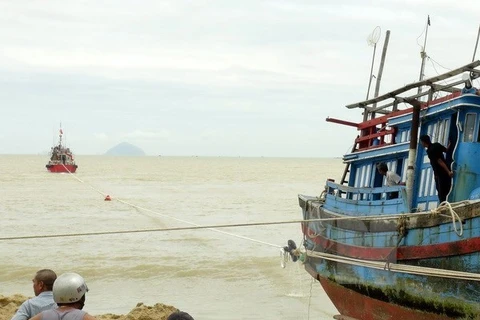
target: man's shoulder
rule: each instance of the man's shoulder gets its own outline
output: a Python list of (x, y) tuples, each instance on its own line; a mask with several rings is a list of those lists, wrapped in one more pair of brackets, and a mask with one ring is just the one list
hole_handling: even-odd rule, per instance
[(399, 176), (396, 172), (391, 171), (387, 171), (387, 175), (390, 176), (394, 177)]
[(443, 145), (438, 142), (434, 142), (436, 143), (433, 143), (429, 149), (430, 150), (433, 152), (441, 152), (446, 149)]

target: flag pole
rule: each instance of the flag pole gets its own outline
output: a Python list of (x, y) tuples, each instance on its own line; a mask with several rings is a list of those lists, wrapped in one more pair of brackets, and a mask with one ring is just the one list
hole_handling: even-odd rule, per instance
[[(419, 81), (422, 81), (424, 76), (425, 62), (425, 60), (427, 56), (426, 51), (426, 47), (428, 32), (428, 28), (430, 25), (430, 19), (428, 14), (427, 19), (426, 31), (425, 34), (424, 43), (421, 54), (422, 61), (421, 66), (419, 78)], [(422, 92), (422, 88), (420, 85), (418, 88), (418, 92), (416, 93), (420, 94)]]

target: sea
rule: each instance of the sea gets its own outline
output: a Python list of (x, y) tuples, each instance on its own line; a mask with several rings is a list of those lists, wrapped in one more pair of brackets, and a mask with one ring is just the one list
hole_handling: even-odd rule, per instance
[[(74, 174), (49, 173), (45, 167), (48, 158), (43, 155), (0, 155), (0, 215), (1, 219), (0, 250), (0, 294), (8, 296), (14, 294), (33, 295), (32, 279), (37, 269), (50, 268), (60, 274), (64, 272), (77, 272), (85, 278), (89, 289), (84, 310), (93, 315), (110, 313), (126, 314), (141, 302), (147, 305), (163, 303), (190, 313), (196, 320), (235, 319), (258, 319), (265, 320), (288, 319), (332, 319), (337, 312), (318, 282), (305, 271), (302, 263), (289, 261), (282, 268), (281, 249), (291, 239), (301, 246), (302, 236), (300, 222), (302, 215), (298, 202), (298, 194), (317, 196), (322, 192), (327, 178), (340, 179), (345, 167), (340, 158), (188, 157), (147, 156), (139, 157), (77, 156), (78, 171)], [(113, 201), (105, 201), (105, 195), (110, 195)], [(187, 226), (182, 230), (168, 230)], [(198, 226), (210, 226), (204, 230)], [(223, 227), (238, 224), (242, 226)]]

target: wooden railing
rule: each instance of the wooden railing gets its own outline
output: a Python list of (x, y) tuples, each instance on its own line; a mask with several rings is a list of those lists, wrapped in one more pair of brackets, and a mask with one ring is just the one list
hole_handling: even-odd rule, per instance
[(388, 186), (371, 188), (367, 187), (352, 187), (341, 185), (327, 180), (326, 185), (326, 192), (324, 208), (337, 213), (355, 216), (362, 215), (376, 215), (387, 214), (406, 213), (408, 210), (406, 199), (406, 191), (405, 186)]

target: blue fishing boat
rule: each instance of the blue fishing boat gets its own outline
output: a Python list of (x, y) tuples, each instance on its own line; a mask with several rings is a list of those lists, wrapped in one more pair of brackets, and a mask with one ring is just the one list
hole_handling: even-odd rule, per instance
[[(335, 319), (360, 320), (413, 319), (417, 320), (480, 319), (480, 94), (472, 86), (472, 81), (480, 76), (480, 61), (475, 61), (442, 75), (419, 81), (371, 99), (345, 106), (350, 109), (363, 108), (363, 120), (357, 124), (328, 117), (327, 121), (356, 127), (359, 132), (351, 152), (344, 155), (345, 170), (337, 184), (332, 178), (326, 181), (324, 190), (320, 196), (298, 195), (303, 214), (302, 230), (305, 238), (299, 249), (291, 240), (285, 249), (294, 259), (304, 262), (306, 271), (319, 281), (340, 314)], [(448, 148), (442, 157), (454, 176), (450, 182), (439, 181), (439, 187), (426, 149), (417, 139), (426, 136)], [(379, 163), (386, 164), (389, 170), (397, 174), (405, 184), (387, 185), (385, 178), (377, 169)], [(450, 185), (445, 201), (440, 201), (436, 188)]]

